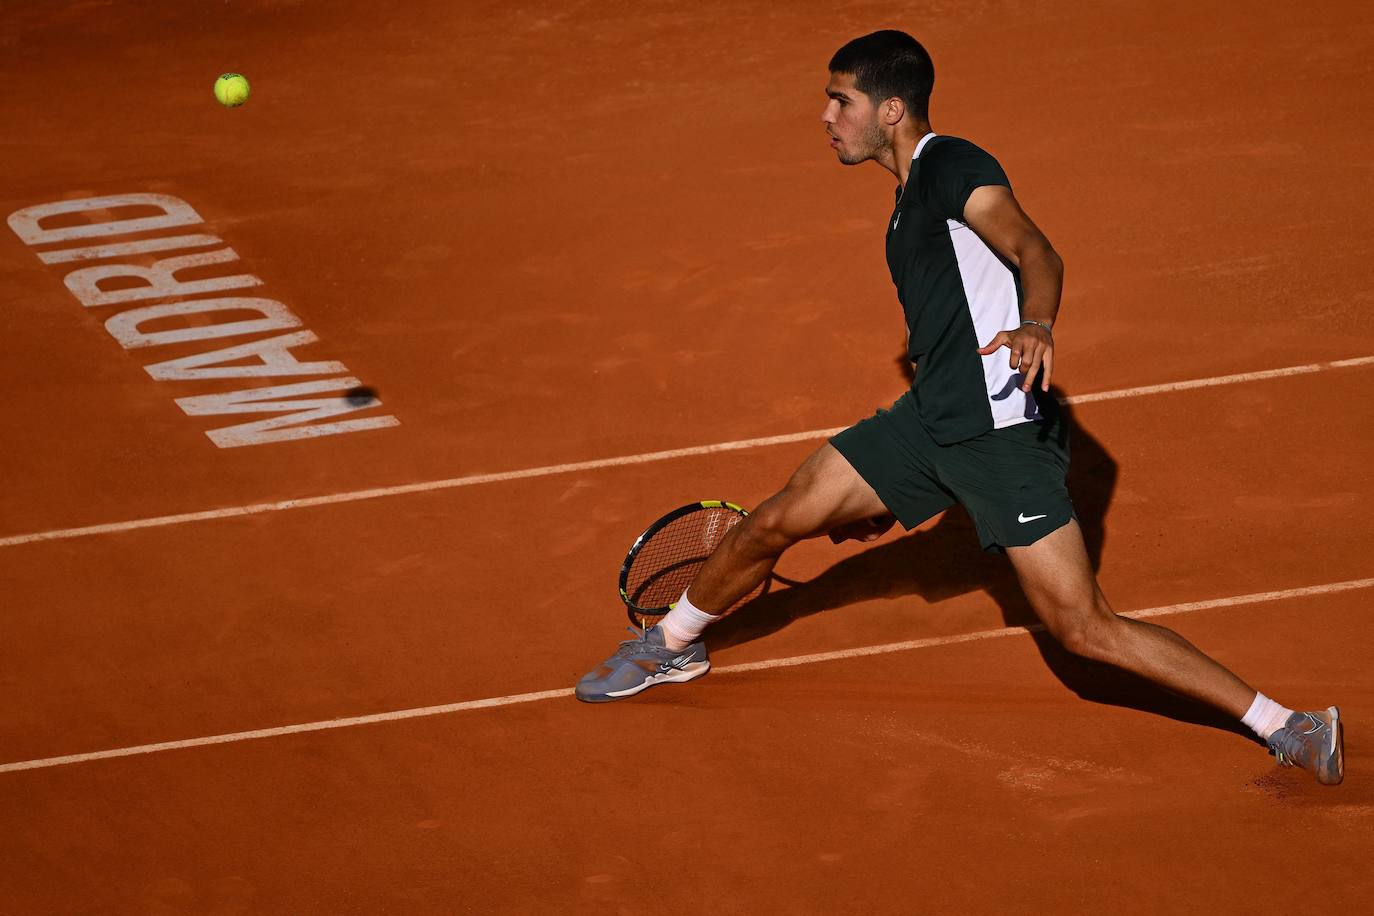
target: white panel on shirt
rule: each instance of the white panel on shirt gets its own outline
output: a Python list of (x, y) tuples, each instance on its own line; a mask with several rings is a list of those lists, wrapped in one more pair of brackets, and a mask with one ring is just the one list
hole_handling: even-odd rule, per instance
[[(1017, 295), (1012, 272), (972, 229), (958, 220), (947, 220), (961, 278), (979, 344), (984, 345), (1000, 331), (1018, 328), (1020, 321)], [(1005, 347), (981, 358), (987, 394), (995, 429), (1039, 419), (1040, 414), (1034, 398), (1020, 389), (1025, 376), (1009, 367), (1009, 352)]]

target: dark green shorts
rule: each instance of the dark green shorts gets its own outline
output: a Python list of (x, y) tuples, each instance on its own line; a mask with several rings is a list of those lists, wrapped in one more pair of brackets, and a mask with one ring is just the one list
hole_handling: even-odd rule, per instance
[(1052, 409), (1044, 420), (995, 429), (968, 440), (942, 446), (933, 441), (920, 420), (909, 391), (890, 407), (830, 438), (830, 442), (872, 487), (886, 506), (908, 531), (956, 503), (963, 505), (972, 517), (984, 550), (1000, 551), (1004, 547), (1027, 546), (1066, 524), (1074, 515), (1065, 480), (1069, 462), (1068, 423), (1060, 412)]

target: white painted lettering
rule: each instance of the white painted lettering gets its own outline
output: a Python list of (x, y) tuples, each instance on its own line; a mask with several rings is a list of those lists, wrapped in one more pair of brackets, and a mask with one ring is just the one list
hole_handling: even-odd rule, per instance
[(387, 415), (311, 425), (301, 425), (317, 420), (380, 406), (380, 400), (371, 396), (276, 400), (271, 399), (351, 389), (361, 386), (356, 378), (343, 377), (334, 379), (176, 399), (184, 413), (192, 416), (270, 412), (291, 412), (286, 415), (208, 431), (206, 435), (219, 447), (228, 448), (397, 426), (400, 422), (393, 416)]
[[(333, 361), (301, 362), (290, 352), (290, 348), (315, 342), (319, 339), (313, 332), (306, 330), (148, 365), (144, 368), (152, 378), (160, 380), (186, 380), (239, 377), (291, 376), (345, 373), (349, 370), (342, 362)], [(257, 363), (230, 366), (221, 364), (252, 358), (259, 359)]]
[[(231, 297), (177, 302), (133, 309), (114, 315), (105, 324), (107, 331), (127, 349), (131, 349), (197, 340), (217, 338), (299, 327), (302, 322), (283, 304), (272, 299)], [(262, 315), (260, 319), (220, 323), (204, 326), (145, 332), (139, 329), (143, 323), (166, 317), (234, 310), (254, 311)]]
[[(202, 219), (188, 203), (172, 196), (152, 193), (134, 193), (52, 202), (29, 207), (15, 212), (8, 217), (9, 226), (29, 247), (73, 240), (164, 229), (201, 223)], [(45, 218), (67, 214), (95, 211), (107, 211), (134, 206), (141, 207), (155, 207), (163, 211), (161, 215), (119, 219), (108, 219), (52, 229), (43, 229), (39, 223)]]
[[(176, 402), (187, 415), (275, 413), (279, 415), (209, 431), (205, 434), (221, 449), (398, 426), (401, 421), (390, 415), (318, 422), (382, 405), (338, 360), (303, 361), (291, 350), (319, 341), (312, 331), (300, 330), (146, 365), (145, 370), (153, 379), (187, 381), (219, 379), (338, 375), (330, 379), (182, 398)], [(173, 301), (130, 308), (106, 319), (105, 328), (126, 350), (294, 329), (303, 323), (285, 304), (270, 298), (224, 297), (191, 300), (183, 297), (260, 286), (264, 282), (250, 273), (179, 281), (176, 273), (239, 260), (233, 248), (156, 259), (149, 265), (109, 263), (71, 269), (62, 279), (69, 291), (86, 307), (169, 299)], [(90, 238), (98, 241), (34, 252), (44, 265), (89, 262), (224, 245), (218, 235), (189, 233), (113, 241), (108, 238), (200, 224), (204, 221), (188, 203), (170, 195), (134, 193), (44, 203), (13, 212), (7, 224), (29, 246), (51, 246)], [(199, 317), (219, 312), (248, 312), (254, 316)], [(321, 398), (304, 396), (343, 391), (339, 396)]]
[(202, 234), (189, 234), (102, 245), (52, 250), (38, 253), (38, 257), (46, 264), (66, 263), (81, 260), (95, 260), (128, 255), (187, 248), (199, 248), (222, 243), (222, 239), (212, 235)]
[[(64, 284), (87, 307), (141, 300), (249, 287), (261, 285), (261, 279), (248, 274), (189, 281), (177, 281), (174, 275), (178, 270), (238, 260), (238, 256), (231, 247), (216, 251), (157, 260), (151, 267), (123, 264), (105, 265), (74, 270), (64, 277)], [(98, 283), (113, 278), (138, 278), (147, 282), (144, 286), (102, 292)]]

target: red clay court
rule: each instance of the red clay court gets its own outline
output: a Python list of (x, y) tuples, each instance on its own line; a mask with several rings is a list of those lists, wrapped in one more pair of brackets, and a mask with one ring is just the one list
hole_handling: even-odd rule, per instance
[[(940, 913), (1362, 911), (1374, 900), (1370, 722), (1374, 720), (1374, 488), (1371, 167), (1374, 31), (1357, 5), (975, 3), (879, 4), (103, 3), (95, 0), (0, 9), (0, 288), (7, 446), (0, 455), (0, 684), (0, 913)], [(1067, 265), (1054, 380), (1077, 420), (1072, 488), (1105, 591), (1119, 611), (1159, 617), (1270, 696), (1303, 709), (1339, 703), (1348, 722), (1346, 783), (1331, 789), (1275, 764), (1245, 730), (1189, 703), (1062, 654), (1037, 633), (1006, 562), (982, 554), (961, 511), (870, 545), (808, 542), (783, 558), (780, 585), (708, 634), (715, 670), (703, 681), (596, 708), (574, 702), (570, 688), (624, 633), (614, 574), (633, 536), (664, 510), (703, 497), (757, 505), (821, 440), (900, 394), (901, 315), (882, 256), (893, 182), (882, 169), (837, 167), (819, 121), (829, 55), (850, 37), (887, 26), (912, 31), (936, 59), (933, 125), (993, 151)], [(242, 109), (216, 105), (210, 85), (225, 70), (246, 74), (254, 92)]]

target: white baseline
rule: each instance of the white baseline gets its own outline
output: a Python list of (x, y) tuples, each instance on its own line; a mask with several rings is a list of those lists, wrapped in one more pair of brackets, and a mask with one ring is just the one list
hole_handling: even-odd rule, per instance
[[(40, 542), (119, 532), (351, 502), (598, 469), (641, 464), (680, 458), (827, 438), (846, 428), (842, 427), (773, 436), (503, 472), (474, 475), (292, 499), (7, 536), (0, 539), (0, 548)], [(1062, 399), (1062, 403), (1073, 405), (1226, 385), (1374, 365), (1374, 356), (1363, 357), (1078, 395)]]
[[(0, 764), (0, 773), (57, 767), (73, 764), (333, 729), (344, 728), (570, 697), (574, 694), (571, 687), (378, 713), (105, 750)], [(717, 667), (712, 670), (717, 675), (790, 667), (1022, 635), (1043, 630), (1043, 626), (1037, 624), (1025, 627), (1013, 627), (921, 639)], [(1361, 579), (1148, 608), (1120, 615), (1136, 619), (1164, 616), (1199, 610), (1284, 600), (1374, 587), (1374, 578)]]

